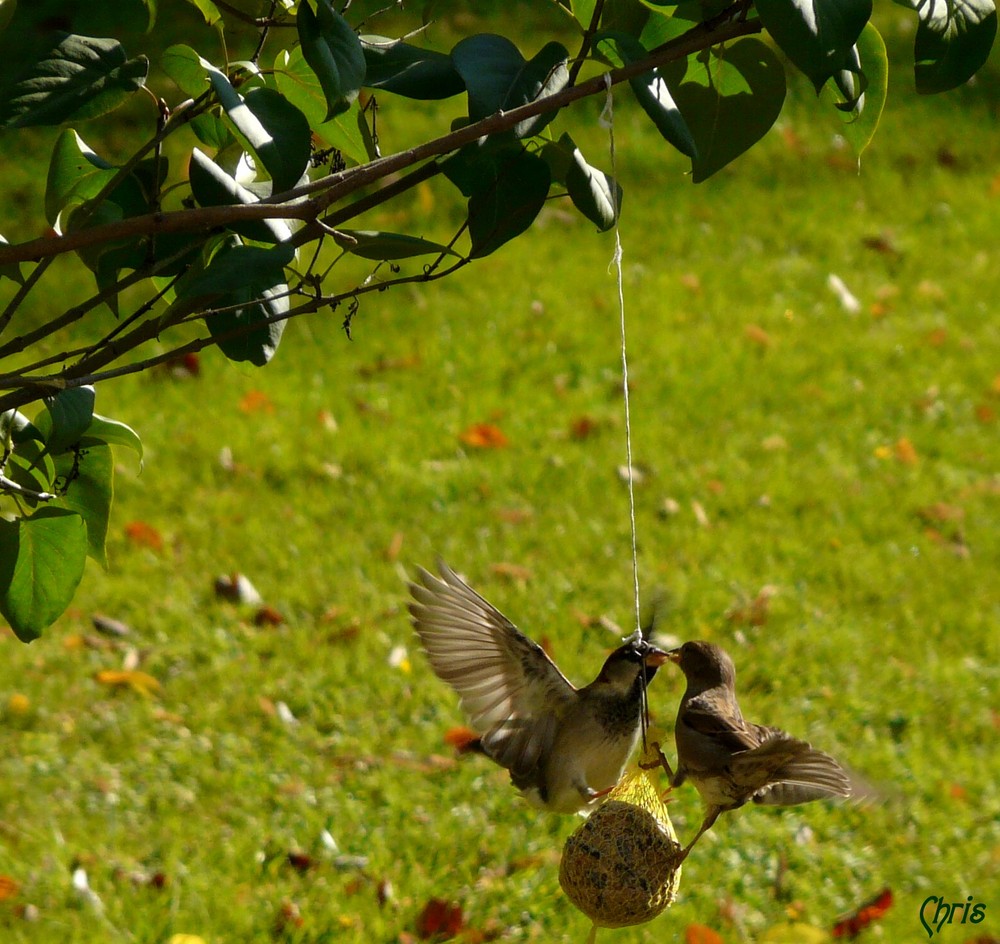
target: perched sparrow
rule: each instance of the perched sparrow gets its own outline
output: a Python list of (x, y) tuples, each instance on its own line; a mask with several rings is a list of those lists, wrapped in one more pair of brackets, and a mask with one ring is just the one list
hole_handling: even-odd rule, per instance
[(410, 589), (413, 599), (408, 609), (434, 672), (458, 692), (462, 706), (481, 737), (473, 746), (510, 772), (512, 783), (537, 807), (560, 813), (571, 813), (586, 809), (617, 783), (639, 737), (646, 685), (668, 656), (636, 634), (609, 656), (595, 681), (580, 689), (574, 688), (542, 649), (440, 561), (441, 580), (421, 568)]
[(852, 794), (851, 779), (835, 759), (778, 729), (745, 721), (735, 695), (735, 667), (729, 655), (717, 645), (694, 640), (668, 652), (666, 657), (680, 666), (686, 677), (687, 687), (680, 704), (675, 727), (678, 767), (676, 774), (667, 769), (676, 787), (689, 778), (700, 794), (707, 811), (700, 829), (683, 853), (685, 857), (701, 835), (711, 827), (722, 812), (736, 809), (748, 802), (769, 805), (793, 805), (823, 798), (847, 797)]

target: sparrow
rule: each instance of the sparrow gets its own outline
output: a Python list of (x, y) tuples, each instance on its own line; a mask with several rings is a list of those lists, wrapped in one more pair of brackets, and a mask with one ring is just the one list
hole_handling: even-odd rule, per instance
[(691, 641), (667, 653), (667, 659), (677, 664), (685, 675), (687, 685), (679, 707), (675, 728), (678, 767), (673, 773), (660, 754), (674, 788), (689, 779), (699, 793), (706, 810), (699, 832), (682, 852), (682, 860), (698, 840), (712, 826), (722, 812), (737, 809), (752, 800), (755, 804), (789, 806), (825, 798), (852, 796), (852, 779), (834, 758), (778, 728), (746, 722), (738, 705), (735, 689), (736, 671), (731, 657), (719, 646), (703, 641)]
[(434, 673), (457, 691), (462, 706), (480, 737), (471, 746), (509, 771), (512, 782), (533, 806), (557, 813), (586, 812), (617, 784), (638, 741), (645, 708), (645, 688), (668, 655), (646, 641), (638, 631), (609, 655), (596, 679), (581, 689), (573, 686), (538, 644), (533, 641), (442, 562), (438, 563), (440, 578), (419, 567), (416, 580), (410, 583), (409, 613)]

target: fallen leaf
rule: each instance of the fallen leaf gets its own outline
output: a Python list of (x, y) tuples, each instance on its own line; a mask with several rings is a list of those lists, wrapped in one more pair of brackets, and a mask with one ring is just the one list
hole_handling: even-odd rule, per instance
[(387, 878), (383, 878), (378, 881), (376, 888), (376, 899), (380, 909), (385, 907), (389, 903), (393, 901), (395, 896), (393, 887), (391, 881)]
[(258, 609), (253, 618), (253, 624), (258, 627), (269, 626), (278, 626), (284, 624), (285, 620), (282, 614), (276, 609), (268, 605), (265, 605)]
[(697, 273), (690, 272), (680, 275), (680, 281), (681, 285), (694, 295), (700, 294), (702, 290), (702, 286), (700, 278)]
[(756, 345), (762, 350), (767, 350), (774, 344), (771, 335), (763, 328), (755, 324), (747, 324), (744, 329), (744, 336), (746, 340)]
[(95, 681), (112, 689), (129, 689), (145, 697), (150, 697), (161, 691), (161, 686), (158, 680), (149, 674), (139, 670), (101, 670), (95, 676)]
[(965, 516), (965, 510), (960, 506), (948, 504), (943, 501), (917, 509), (918, 516), (926, 523), (941, 523), (959, 521), (963, 520)]
[(532, 579), (533, 573), (530, 568), (525, 566), (507, 562), (500, 562), (490, 565), (490, 570), (496, 575), (515, 582), (526, 582)]
[(502, 448), (509, 445), (509, 440), (498, 426), (490, 423), (477, 423), (466, 428), (459, 436), (460, 441), (473, 448), (492, 449)]
[(266, 394), (257, 390), (250, 390), (241, 398), (238, 404), (238, 408), (246, 414), (264, 413), (272, 414), (276, 411), (272, 399)]
[[(22, 693), (12, 693), (9, 697), (7, 703), (7, 711), (12, 715), (23, 715), (28, 712), (31, 706), (30, 698)], [(0, 897), (2, 897), (2, 888), (0, 888)]]
[(317, 866), (317, 860), (308, 854), (300, 851), (289, 851), (286, 856), (286, 860), (291, 867), (296, 871), (300, 873), (304, 873), (309, 871)]
[(363, 365), (358, 368), (358, 373), (361, 377), (368, 378), (383, 372), (407, 369), (418, 366), (421, 362), (420, 356), (415, 353), (393, 358), (381, 357), (369, 365)]
[(298, 929), (303, 927), (304, 921), (299, 908), (297, 904), (291, 901), (285, 900), (280, 906), (274, 920), (274, 924), (273, 928), (276, 935), (283, 935), (292, 929)]
[(573, 420), (570, 426), (570, 434), (571, 438), (580, 441), (587, 439), (599, 430), (601, 424), (598, 420), (588, 415), (583, 415)]
[(0, 901), (10, 900), (18, 895), (20, 887), (18, 882), (8, 875), (0, 874)]
[(834, 938), (848, 937), (852, 939), (858, 936), (862, 930), (883, 917), (893, 903), (893, 894), (890, 888), (885, 888), (872, 898), (861, 905), (857, 910), (838, 919), (830, 932)]
[(163, 540), (159, 531), (148, 523), (141, 521), (132, 521), (125, 525), (125, 534), (128, 540), (137, 545), (147, 547), (155, 551), (161, 551), (163, 547)]
[(397, 560), (403, 547), (405, 537), (403, 532), (397, 530), (393, 535), (384, 553), (387, 561), (392, 562)]
[(995, 422), (997, 418), (996, 410), (991, 406), (987, 404), (979, 404), (974, 409), (974, 413), (977, 421), (985, 425), (991, 424)]
[(946, 328), (942, 327), (938, 327), (928, 332), (926, 339), (928, 344), (932, 347), (941, 347), (948, 341), (948, 332)]
[(472, 729), (466, 726), (455, 726), (447, 730), (444, 735), (444, 739), (445, 743), (454, 748), (460, 754), (465, 754), (475, 749), (472, 744), (479, 741), (480, 735)]
[(700, 924), (689, 924), (685, 930), (685, 944), (723, 944), (723, 940), (720, 935), (710, 928)]
[(901, 437), (895, 444), (893, 448), (893, 453), (896, 460), (902, 464), (909, 465), (914, 465), (918, 463), (919, 459), (916, 449), (911, 441), (906, 437)]
[(464, 928), (464, 917), (461, 907), (437, 898), (432, 898), (426, 904), (417, 919), (416, 926), (416, 932), (419, 939), (426, 940), (433, 938), (442, 939), (449, 939), (454, 937)]
[(524, 509), (518, 508), (504, 508), (496, 510), (496, 514), (499, 519), (507, 523), (514, 524), (521, 524), (531, 519), (534, 513), (532, 509), (528, 508)]
[(889, 235), (884, 233), (876, 236), (870, 236), (862, 238), (862, 244), (865, 248), (881, 254), (893, 257), (899, 257), (900, 253)]

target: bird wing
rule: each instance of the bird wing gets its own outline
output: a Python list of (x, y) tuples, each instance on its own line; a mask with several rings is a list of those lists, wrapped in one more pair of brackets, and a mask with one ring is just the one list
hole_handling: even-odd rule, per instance
[(445, 564), (439, 561), (440, 579), (420, 567), (409, 589), (413, 598), (409, 608), (416, 629), (434, 672), (455, 689), (474, 727), (483, 734), (482, 744), (484, 752), (521, 779), (529, 776), (550, 748), (563, 710), (577, 697), (577, 692), (539, 645), (520, 632), (506, 617), (466, 584)]
[(727, 698), (724, 692), (713, 689), (696, 696), (684, 705), (678, 717), (681, 723), (695, 733), (709, 739), (721, 748), (730, 753), (747, 751), (759, 746), (760, 739), (755, 726), (746, 723), (734, 698)]
[(759, 760), (769, 754), (779, 765), (770, 775), (769, 782), (754, 794), (753, 802), (764, 805), (794, 805), (819, 799), (851, 796), (852, 788), (849, 776), (834, 758), (776, 728), (754, 725), (761, 742), (759, 747), (742, 756), (741, 760)]

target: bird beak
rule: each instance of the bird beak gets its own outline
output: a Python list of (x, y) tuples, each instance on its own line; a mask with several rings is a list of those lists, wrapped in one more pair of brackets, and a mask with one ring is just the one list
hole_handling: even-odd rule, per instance
[(675, 649), (671, 650), (664, 653), (664, 660), (672, 662), (679, 665), (681, 660), (681, 651), (679, 647)]
[(660, 667), (671, 658), (669, 653), (654, 647), (650, 647), (646, 653), (644, 661), (646, 666), (652, 668)]

